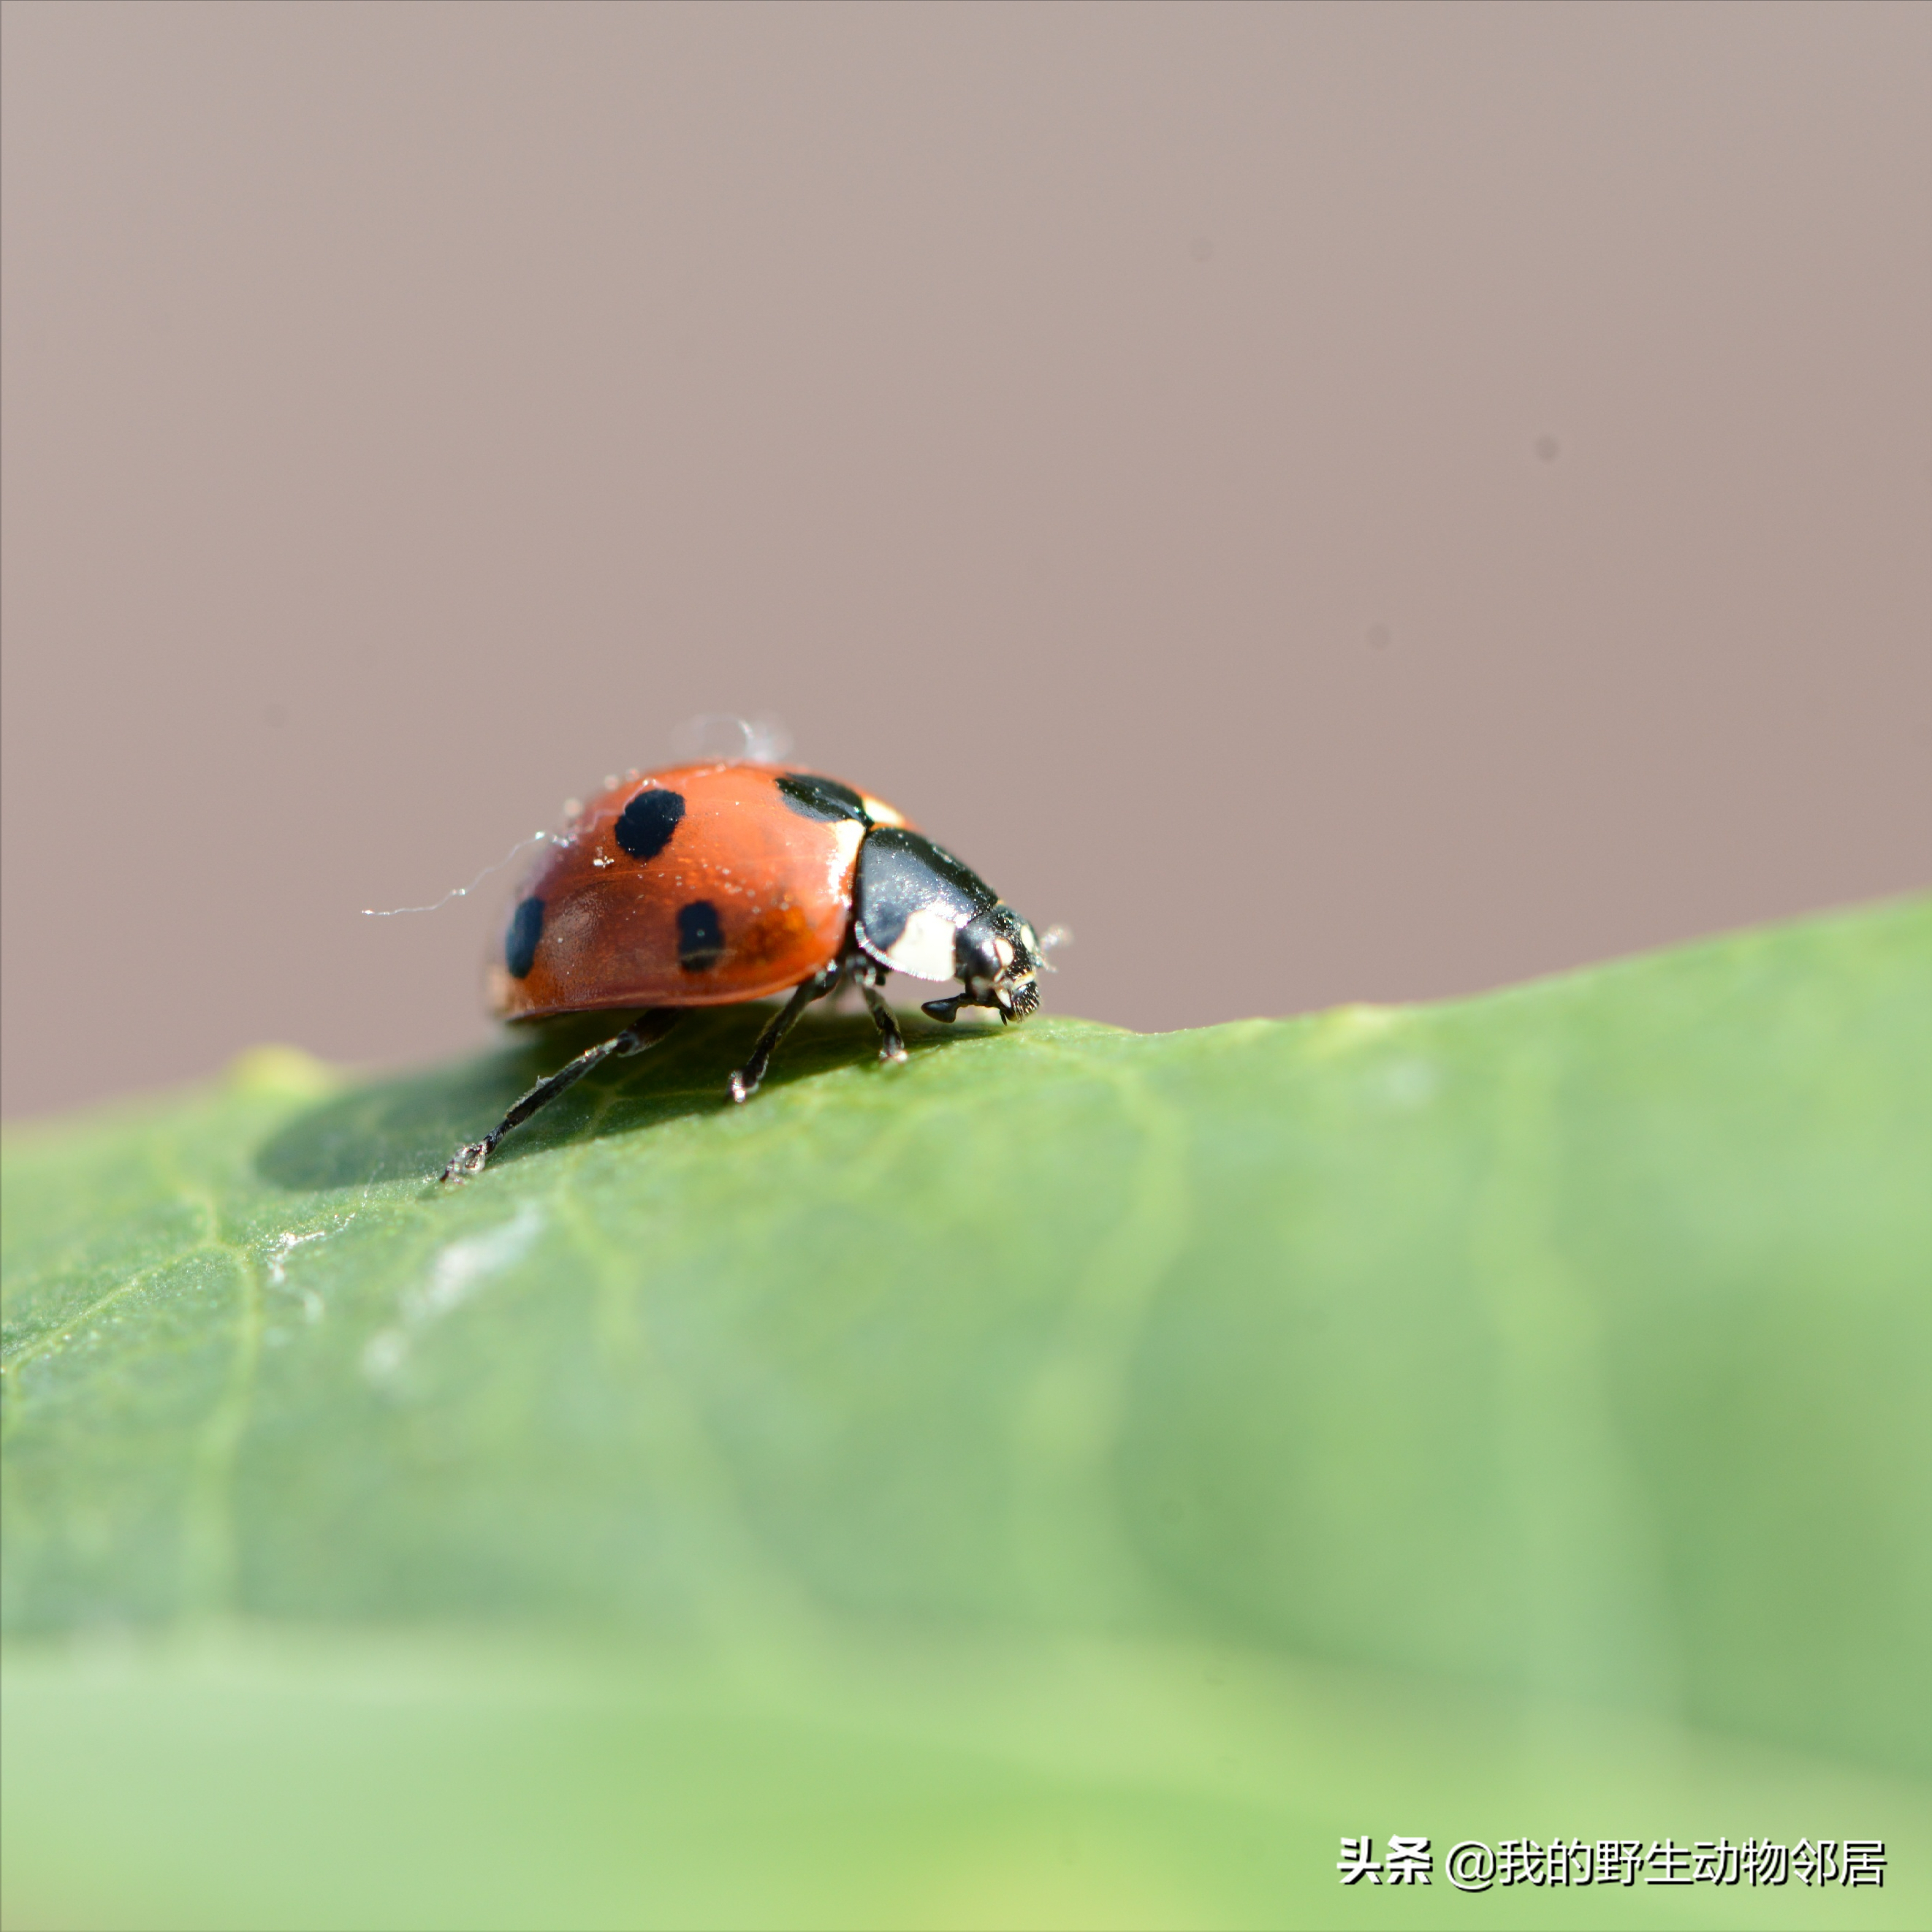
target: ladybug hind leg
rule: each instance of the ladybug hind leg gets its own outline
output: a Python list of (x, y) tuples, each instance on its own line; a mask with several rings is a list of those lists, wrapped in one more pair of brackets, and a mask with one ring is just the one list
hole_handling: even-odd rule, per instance
[(460, 1147), (439, 1177), (442, 1183), (459, 1183), (482, 1172), (503, 1136), (566, 1090), (610, 1055), (624, 1056), (640, 1052), (662, 1040), (681, 1016), (679, 1009), (662, 1009), (646, 1012), (619, 1034), (590, 1048), (532, 1088), (512, 1106), (496, 1128), (481, 1141)]

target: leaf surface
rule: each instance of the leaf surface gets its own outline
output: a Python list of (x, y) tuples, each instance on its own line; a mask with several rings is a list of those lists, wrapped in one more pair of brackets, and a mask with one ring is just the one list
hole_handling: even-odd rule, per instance
[(1054, 1923), (1738, 1923), (1714, 1887), (1461, 1896), (1337, 1888), (1337, 1833), (1471, 1837), (1894, 1837), (1886, 1890), (1759, 1894), (1750, 1923), (1909, 1922), (1926, 1914), (1932, 1714), (1932, 907), (1918, 902), (1724, 939), (1434, 1009), (1347, 1010), (1148, 1037), (1046, 1016), (1004, 1034), (915, 1032), (908, 1066), (877, 1068), (862, 1018), (804, 1031), (754, 1106), (721, 1096), (758, 1016), (716, 1013), (572, 1090), (458, 1190), (426, 1177), (592, 1031), (567, 1025), (454, 1067), (346, 1084), (287, 1054), (253, 1055), (224, 1084), (10, 1136), (5, 1168), (4, 1535), (8, 1921), (212, 1924)]

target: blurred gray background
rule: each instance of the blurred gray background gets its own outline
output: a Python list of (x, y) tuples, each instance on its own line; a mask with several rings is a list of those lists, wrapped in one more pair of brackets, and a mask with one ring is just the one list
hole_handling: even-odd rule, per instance
[(999, 7), (16, 4), (4, 11), (5, 1104), (17, 1113), (193, 1075), (264, 1039), (372, 1064), (428, 1058), (483, 1038), (478, 973), (512, 879), (424, 919), (364, 920), (461, 882), (612, 770), (664, 760), (693, 713), (777, 714), (798, 760), (892, 798), (1038, 921), (1075, 929), (1054, 1005), (1142, 1028), (1463, 992), (1635, 949), (1922, 884), (1932, 867), (1932, 10), (1918, 5)]

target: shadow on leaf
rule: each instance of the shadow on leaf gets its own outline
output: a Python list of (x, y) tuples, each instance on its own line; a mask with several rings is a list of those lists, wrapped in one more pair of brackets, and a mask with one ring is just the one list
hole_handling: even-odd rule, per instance
[[(586, 1015), (516, 1027), (500, 1048), (464, 1060), (364, 1084), (320, 1103), (285, 1125), (258, 1150), (254, 1166), (261, 1178), (284, 1190), (302, 1192), (436, 1176), (458, 1147), (485, 1133), (520, 1095), (586, 1048), (618, 1030), (628, 1017), (621, 1013)], [(668, 1119), (728, 1109), (727, 1077), (746, 1058), (771, 1007), (761, 1005), (692, 1011), (664, 1042), (634, 1058), (608, 1062), (505, 1139), (490, 1163), (492, 1171), (560, 1144), (637, 1131)], [(764, 1082), (764, 1095), (839, 1066), (873, 1061), (878, 1036), (863, 1015), (808, 1015), (784, 1045)], [(908, 1042), (916, 1052), (945, 1038), (938, 1028), (908, 1030)]]

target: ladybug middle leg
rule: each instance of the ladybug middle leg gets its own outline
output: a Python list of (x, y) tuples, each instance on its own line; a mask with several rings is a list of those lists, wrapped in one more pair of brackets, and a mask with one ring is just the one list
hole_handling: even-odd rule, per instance
[(730, 1076), (727, 1089), (732, 1101), (742, 1103), (757, 1091), (766, 1072), (772, 1053), (795, 1025), (808, 1005), (836, 992), (844, 980), (846, 968), (842, 962), (826, 968), (796, 988), (785, 1006), (770, 1021), (760, 1035), (746, 1063)]
[(645, 1012), (618, 1034), (587, 1049), (528, 1091), (510, 1108), (499, 1125), (482, 1140), (460, 1148), (439, 1177), (442, 1183), (459, 1182), (480, 1172), (504, 1136), (565, 1091), (613, 1053), (622, 1057), (641, 1052), (662, 1040), (681, 1016), (680, 1009), (660, 1009)]
[(882, 1062), (898, 1064), (907, 1060), (907, 1051), (894, 1013), (880, 990), (887, 977), (884, 968), (871, 968), (868, 964), (855, 969), (860, 990), (880, 1036), (880, 1058)]

